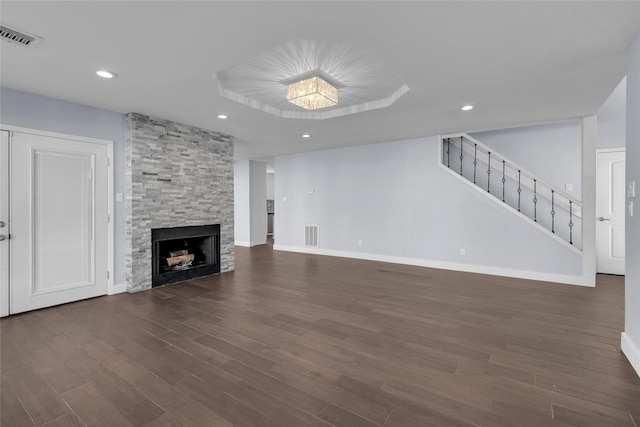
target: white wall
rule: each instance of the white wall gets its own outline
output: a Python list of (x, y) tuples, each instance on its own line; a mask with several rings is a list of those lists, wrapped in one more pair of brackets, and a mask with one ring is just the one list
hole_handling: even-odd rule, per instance
[[(114, 193), (125, 193), (126, 166), (125, 149), (125, 118), (123, 114), (117, 113), (6, 88), (0, 88), (0, 120), (2, 124), (86, 137), (110, 140), (114, 142)], [(121, 285), (126, 283), (125, 271), (126, 225), (126, 203), (114, 201), (114, 285)]]
[[(528, 222), (513, 214), (475, 189), (461, 182), (439, 165), (438, 137), (417, 139), (277, 157), (274, 162), (278, 176), (275, 185), (277, 243), (275, 249), (315, 252), (464, 270), (578, 283), (582, 283), (582, 256), (553, 239)], [(304, 247), (304, 224), (318, 224), (320, 248), (316, 251)], [(465, 248), (465, 255), (461, 255), (461, 248)]]
[(245, 160), (234, 163), (234, 222), (235, 244), (241, 246), (253, 246), (266, 243), (267, 227), (266, 200), (266, 163)]
[(573, 189), (567, 193), (581, 201), (581, 182), (582, 178), (581, 163), (582, 141), (581, 142), (582, 124), (580, 118), (552, 123), (501, 130), (473, 133), (472, 136), (515, 163), (522, 168), (532, 173), (545, 182), (552, 185), (561, 190), (565, 191), (565, 184), (572, 184)]
[(626, 174), (627, 182), (636, 181), (636, 197), (627, 197), (627, 203), (634, 203), (634, 214), (631, 218), (627, 213), (625, 230), (626, 236), (626, 257), (625, 298), (625, 331), (622, 337), (622, 349), (640, 376), (640, 119), (640, 33), (638, 33), (628, 50), (627, 87), (626, 142)]

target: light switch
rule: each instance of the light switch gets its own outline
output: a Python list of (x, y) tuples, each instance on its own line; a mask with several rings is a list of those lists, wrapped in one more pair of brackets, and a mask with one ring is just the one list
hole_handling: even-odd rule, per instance
[(123, 193), (116, 193), (116, 202), (122, 202), (123, 200)]
[(635, 181), (630, 181), (628, 184), (628, 189), (627, 193), (628, 197), (635, 197)]
[(629, 218), (634, 216), (633, 205), (633, 201), (630, 201), (628, 205)]

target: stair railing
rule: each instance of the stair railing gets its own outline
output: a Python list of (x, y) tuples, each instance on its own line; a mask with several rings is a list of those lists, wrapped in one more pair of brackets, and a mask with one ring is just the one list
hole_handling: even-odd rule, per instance
[(451, 171), (483, 190), (490, 196), (515, 210), (576, 248), (581, 248), (581, 231), (582, 209), (581, 202), (559, 189), (545, 182), (467, 134), (456, 134), (442, 136), (442, 164)]

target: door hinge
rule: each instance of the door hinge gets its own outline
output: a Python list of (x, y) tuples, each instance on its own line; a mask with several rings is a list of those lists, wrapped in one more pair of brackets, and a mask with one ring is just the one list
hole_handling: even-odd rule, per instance
[(107, 279), (111, 278), (110, 277), (110, 271), (107, 271)]
[(110, 223), (110, 214), (108, 214), (107, 217), (107, 222)]

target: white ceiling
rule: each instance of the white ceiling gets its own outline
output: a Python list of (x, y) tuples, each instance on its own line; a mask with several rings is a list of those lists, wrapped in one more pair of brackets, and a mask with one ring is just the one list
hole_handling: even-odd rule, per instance
[[(625, 74), (626, 48), (640, 28), (640, 2), (527, 2), (523, 1), (495, 2), (348, 1), (322, 2), (293, 1), (223, 2), (11, 1), (0, 1), (1, 23), (45, 38), (43, 42), (32, 50), (1, 42), (1, 86), (124, 113), (137, 112), (235, 135), (237, 159), (254, 159), (289, 153), (403, 139), (447, 133), (494, 129), (594, 114)], [(373, 53), (410, 89), (389, 107), (321, 120), (282, 118), (220, 96), (215, 74), (295, 39), (307, 39), (331, 45), (341, 44)], [(93, 72), (101, 67), (117, 72), (120, 77), (114, 81), (99, 80)], [(460, 106), (470, 103), (477, 108), (463, 113)], [(222, 121), (215, 116), (225, 112), (230, 118)], [(302, 133), (312, 133), (311, 139), (299, 138)]]

